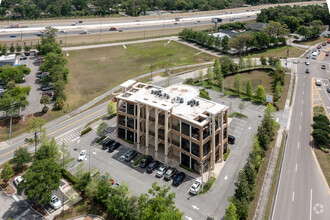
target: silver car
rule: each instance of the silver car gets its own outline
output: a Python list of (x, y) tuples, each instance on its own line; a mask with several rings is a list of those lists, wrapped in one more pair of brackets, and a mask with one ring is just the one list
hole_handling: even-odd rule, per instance
[(169, 167), (165, 165), (162, 166), (158, 169), (156, 173), (156, 177), (160, 177), (159, 178), (163, 177), (166, 172), (167, 171)]
[(318, 86), (321, 86), (322, 84), (321, 80), (317, 80), (319, 79), (315, 80), (315, 84)]

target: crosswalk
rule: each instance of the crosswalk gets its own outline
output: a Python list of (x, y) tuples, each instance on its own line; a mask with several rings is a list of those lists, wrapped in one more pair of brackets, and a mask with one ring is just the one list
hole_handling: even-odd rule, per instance
[(65, 137), (56, 138), (56, 140), (59, 146), (63, 144), (65, 144), (70, 141), (74, 140), (80, 137), (82, 129), (83, 128), (79, 129), (73, 133), (72, 133), (69, 135)]

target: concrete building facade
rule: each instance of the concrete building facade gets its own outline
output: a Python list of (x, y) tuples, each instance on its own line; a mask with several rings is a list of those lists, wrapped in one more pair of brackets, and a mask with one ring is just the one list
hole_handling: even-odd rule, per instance
[(123, 139), (136, 145), (139, 152), (143, 148), (148, 156), (152, 150), (154, 153), (153, 157), (167, 163), (171, 160), (175, 160), (198, 173), (202, 173), (213, 167), (216, 162), (223, 160), (223, 154), (227, 151), (228, 141), (228, 107), (199, 97), (199, 90), (194, 87), (186, 85), (175, 85), (165, 88), (149, 84), (138, 83), (133, 80), (129, 80), (121, 85), (122, 91), (117, 97), (117, 137)]

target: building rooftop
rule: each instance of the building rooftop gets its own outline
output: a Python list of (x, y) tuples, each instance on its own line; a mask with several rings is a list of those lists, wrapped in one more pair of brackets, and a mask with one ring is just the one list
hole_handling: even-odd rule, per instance
[(179, 84), (170, 86), (166, 88), (161, 87), (148, 84), (140, 83), (136, 83), (131, 89), (118, 95), (117, 98), (128, 101), (135, 102), (148, 105), (154, 108), (157, 108), (164, 111), (172, 111), (172, 114), (185, 119), (196, 124), (202, 125), (204, 120), (211, 114), (217, 114), (228, 107), (218, 103), (208, 100), (199, 97), (199, 90), (192, 86)]
[(10, 54), (6, 56), (3, 56), (5, 55), (0, 56), (0, 61), (4, 61), (15, 60), (16, 59), (16, 55), (14, 54)]

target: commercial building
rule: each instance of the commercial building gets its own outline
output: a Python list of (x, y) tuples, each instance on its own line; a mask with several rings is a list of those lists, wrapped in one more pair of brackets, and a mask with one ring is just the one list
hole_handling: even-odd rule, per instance
[(6, 56), (4, 55), (0, 56), (0, 67), (5, 66), (3, 65), (7, 65), (14, 66), (16, 63), (16, 55), (14, 54), (10, 54)]
[(187, 167), (199, 173), (205, 172), (209, 168), (213, 168), (215, 162), (223, 160), (223, 154), (227, 151), (228, 139), (228, 107), (212, 101), (204, 99), (199, 97), (199, 90), (194, 87), (186, 85), (175, 85), (165, 88), (149, 84), (135, 82), (134, 80), (129, 80), (121, 85), (122, 92), (116, 96), (117, 100), (117, 137), (123, 139), (136, 145), (138, 151), (143, 151), (147, 154), (154, 152), (152, 156), (167, 163), (171, 160), (175, 160)]

